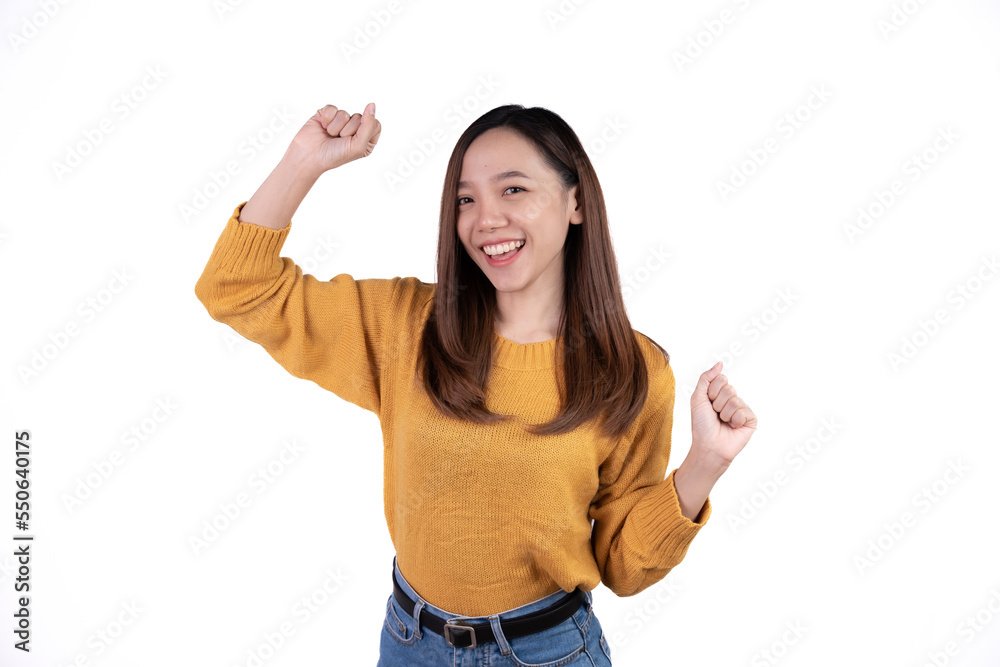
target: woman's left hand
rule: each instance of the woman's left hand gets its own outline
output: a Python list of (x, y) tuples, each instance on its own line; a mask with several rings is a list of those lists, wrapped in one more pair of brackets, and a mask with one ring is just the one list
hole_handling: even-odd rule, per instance
[(757, 417), (743, 400), (737, 396), (735, 389), (721, 372), (723, 362), (719, 362), (700, 376), (691, 399), (692, 427), (692, 451), (700, 458), (717, 462), (720, 467), (726, 468), (747, 443), (757, 427)]

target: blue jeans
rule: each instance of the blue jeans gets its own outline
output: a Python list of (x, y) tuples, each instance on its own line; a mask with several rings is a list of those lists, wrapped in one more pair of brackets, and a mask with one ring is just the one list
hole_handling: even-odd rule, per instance
[[(400, 586), (416, 604), (412, 614), (407, 614), (391, 594), (387, 600), (385, 618), (381, 634), (378, 667), (475, 667), (479, 665), (512, 665), (518, 667), (560, 667), (568, 664), (577, 667), (606, 667), (611, 665), (610, 650), (601, 626), (592, 609), (592, 592), (586, 591), (586, 602), (570, 618), (544, 631), (511, 639), (505, 637), (499, 621), (519, 617), (549, 606), (568, 594), (560, 589), (548, 596), (514, 609), (484, 617), (461, 616), (434, 606), (423, 600), (403, 577), (394, 558), (393, 569)], [(451, 647), (442, 636), (418, 624), (418, 619), (425, 611), (447, 620), (463, 619), (470, 623), (490, 623), (496, 639), (472, 648)]]

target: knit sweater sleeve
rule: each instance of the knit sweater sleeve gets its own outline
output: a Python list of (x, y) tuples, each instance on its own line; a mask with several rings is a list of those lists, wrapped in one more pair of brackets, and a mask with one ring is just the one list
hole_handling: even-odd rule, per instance
[(646, 406), (600, 468), (598, 491), (588, 514), (593, 521), (592, 545), (603, 583), (618, 596), (635, 595), (661, 580), (683, 559), (692, 540), (707, 521), (711, 513), (711, 502), (707, 501), (694, 522), (682, 514), (674, 482), (675, 469), (664, 479), (670, 451), (675, 382), (672, 370), (668, 364), (656, 387), (651, 380)]
[(296, 377), (309, 380), (350, 402), (378, 415), (381, 404), (381, 378), (388, 312), (398, 278), (356, 280), (344, 272), (325, 282), (307, 274), (291, 259), (278, 255), (294, 223), (278, 230), (238, 220), (244, 202), (237, 207), (225, 226), (195, 287), (195, 293), (212, 318), (229, 326), (248, 340), (260, 344), (283, 368)]

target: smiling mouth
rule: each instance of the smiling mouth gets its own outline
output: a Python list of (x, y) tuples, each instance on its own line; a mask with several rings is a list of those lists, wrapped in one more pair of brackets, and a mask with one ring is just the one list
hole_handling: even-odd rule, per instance
[(483, 250), (489, 261), (502, 261), (512, 257), (518, 253), (524, 247), (524, 243), (522, 241), (522, 245), (516, 247), (506, 252), (490, 255)]
[[(499, 246), (489, 244), (481, 247), (481, 250), (490, 258), (496, 260), (502, 260), (513, 256), (525, 245), (526, 241), (522, 240), (506, 244), (502, 244)], [(503, 246), (515, 246), (504, 252), (497, 252), (493, 254), (487, 252), (487, 248), (494, 248), (498, 250)]]

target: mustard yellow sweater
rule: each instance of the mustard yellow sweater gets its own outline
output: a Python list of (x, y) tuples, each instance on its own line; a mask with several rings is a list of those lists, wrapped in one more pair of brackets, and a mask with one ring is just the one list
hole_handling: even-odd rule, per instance
[(591, 423), (563, 436), (533, 436), (524, 426), (549, 421), (558, 412), (556, 341), (519, 344), (495, 334), (496, 352), (486, 405), (493, 412), (516, 415), (518, 419), (487, 427), (442, 416), (414, 380), (418, 343), (436, 288), (415, 278), (357, 279), (343, 273), (323, 282), (279, 254), (292, 224), (279, 231), (238, 220), (243, 201), (228, 220), (194, 289), (210, 316), (261, 346), (291, 375), (308, 380), (379, 417), (384, 443), (384, 513), (401, 572), (425, 601), (458, 615), (483, 616), (517, 607), (557, 591), (592, 590), (601, 582), (621, 597), (635, 594), (658, 582), (683, 559), (692, 540), (711, 515), (711, 503), (707, 500), (695, 523), (682, 515), (671, 471), (664, 479), (670, 450), (675, 381), (671, 368), (647, 339), (638, 334), (650, 371), (650, 393), (644, 408), (623, 438), (606, 438)]

